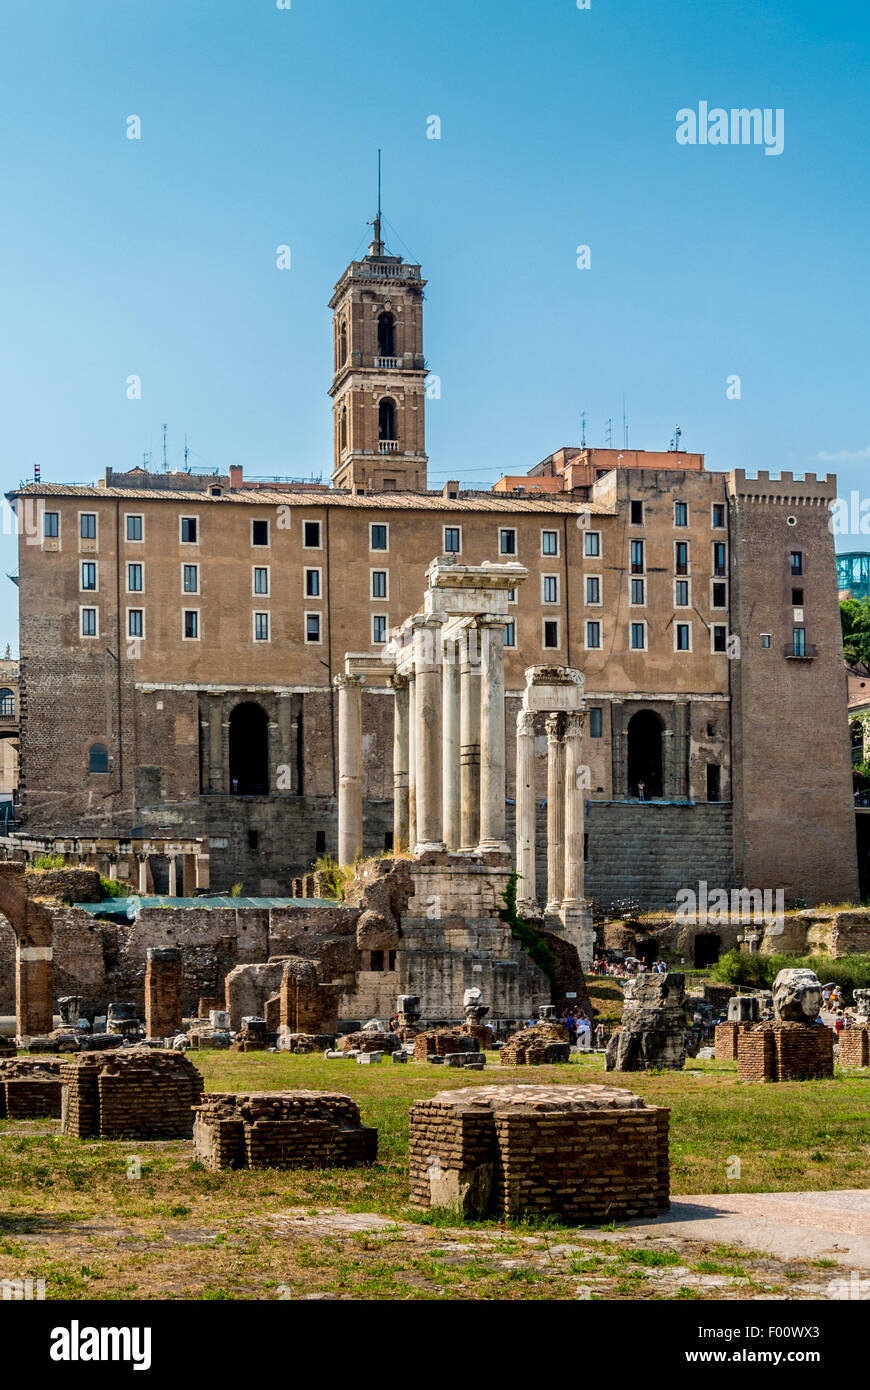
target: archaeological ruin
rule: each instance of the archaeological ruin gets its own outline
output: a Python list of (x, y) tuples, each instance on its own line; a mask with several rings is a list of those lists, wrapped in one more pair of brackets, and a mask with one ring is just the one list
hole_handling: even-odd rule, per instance
[(376, 1162), (378, 1130), (362, 1125), (358, 1106), (348, 1096), (320, 1091), (286, 1091), (242, 1094), (208, 1093), (196, 1107), (193, 1131), (195, 1156), (210, 1169), (236, 1168), (349, 1167)]
[(193, 1133), (193, 1108), (201, 1100), (203, 1089), (202, 1076), (192, 1062), (181, 1053), (143, 1048), (131, 1048), (109, 1052), (83, 1052), (62, 1062), (59, 1073), (63, 1090), (62, 1133), (75, 1138), (126, 1139), (190, 1139)]
[(803, 968), (786, 968), (777, 973), (773, 989), (775, 1021), (759, 1023), (740, 1033), (737, 1044), (738, 1075), (741, 1081), (768, 1082), (798, 1081), (834, 1077), (834, 1032), (818, 1020), (823, 988), (813, 971)]

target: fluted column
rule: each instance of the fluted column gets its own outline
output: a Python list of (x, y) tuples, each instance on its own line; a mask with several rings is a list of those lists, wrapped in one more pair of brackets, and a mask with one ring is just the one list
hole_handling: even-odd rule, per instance
[(560, 912), (564, 895), (564, 813), (565, 749), (562, 737), (562, 721), (560, 715), (550, 715), (545, 722), (548, 740), (547, 819), (547, 865), (548, 875), (546, 912), (551, 913)]
[(479, 850), (484, 851), (507, 851), (506, 832), (505, 688), (504, 683), (504, 622), (498, 619), (483, 619), (479, 621), (481, 662), (480, 763), (480, 835)]
[(416, 620), (414, 640), (416, 743), (416, 853), (445, 849), (442, 834), (442, 750), (440, 621), (434, 619)]
[(584, 905), (584, 845), (586, 780), (583, 762), (583, 712), (569, 712), (566, 717), (564, 746), (565, 750), (564, 802), (565, 808), (565, 847), (563, 912)]
[(535, 716), (533, 711), (521, 710), (517, 717), (516, 796), (516, 864), (519, 880), (517, 887), (517, 897), (520, 907), (536, 908), (535, 823), (534, 728)]
[(408, 738), (408, 760), (409, 778), (408, 801), (408, 849), (413, 852), (417, 839), (416, 828), (417, 824), (416, 767), (416, 682), (412, 672), (408, 678), (408, 705), (409, 709)]
[(408, 850), (411, 846), (409, 831), (409, 740), (410, 736), (409, 719), (409, 679), (403, 675), (395, 675), (389, 680), (394, 692), (393, 784), (394, 792), (393, 844), (395, 850)]
[(480, 721), (481, 715), (479, 630), (475, 625), (464, 629), (461, 640), (460, 685), (460, 788), (461, 810), (461, 846), (466, 849), (476, 849), (480, 836)]
[(362, 803), (362, 682), (359, 677), (343, 674), (335, 677), (334, 682), (339, 691), (338, 712), (338, 857), (340, 865), (351, 865), (362, 850), (363, 836)]
[(451, 851), (459, 850), (461, 842), (460, 738), (461, 711), (460, 678), (460, 643), (454, 638), (443, 644), (442, 689), (443, 838), (447, 849)]

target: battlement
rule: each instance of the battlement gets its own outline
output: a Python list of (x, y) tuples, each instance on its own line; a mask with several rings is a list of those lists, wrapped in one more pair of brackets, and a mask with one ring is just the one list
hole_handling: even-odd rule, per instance
[(767, 470), (759, 470), (755, 476), (747, 475), (744, 469), (734, 469), (728, 473), (728, 490), (732, 498), (795, 503), (803, 503), (835, 500), (837, 493), (837, 481), (835, 473), (820, 478), (814, 473), (807, 472), (801, 477), (787, 471), (772, 475)]

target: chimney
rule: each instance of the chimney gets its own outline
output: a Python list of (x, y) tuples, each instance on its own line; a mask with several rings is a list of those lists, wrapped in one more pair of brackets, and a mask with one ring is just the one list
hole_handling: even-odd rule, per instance
[(240, 489), (243, 485), (243, 467), (238, 465), (231, 465), (229, 468), (229, 484), (231, 489)]
[(442, 490), (442, 496), (446, 499), (453, 499), (457, 498), (460, 486), (459, 480), (448, 480), (445, 484)]

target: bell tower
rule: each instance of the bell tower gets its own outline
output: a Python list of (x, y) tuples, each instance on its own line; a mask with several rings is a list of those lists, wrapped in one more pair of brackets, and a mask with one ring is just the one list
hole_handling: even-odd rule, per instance
[(369, 490), (427, 490), (427, 458), (425, 446), (426, 365), (424, 361), (422, 323), (424, 281), (419, 267), (386, 253), (379, 210), (374, 222), (374, 235), (365, 259), (351, 263), (336, 286), (329, 306), (333, 311), (335, 368), (332, 389), (334, 424), (334, 463), (332, 485), (339, 488), (363, 487)]

